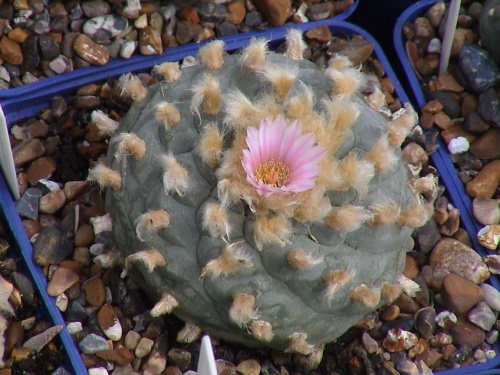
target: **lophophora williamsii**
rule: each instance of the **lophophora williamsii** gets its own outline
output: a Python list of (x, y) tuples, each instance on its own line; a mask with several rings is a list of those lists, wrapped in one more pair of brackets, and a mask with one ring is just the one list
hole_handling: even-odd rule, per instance
[(97, 164), (88, 175), (106, 189), (106, 206), (113, 223), (113, 244), (122, 254), (125, 272), (134, 277), (156, 303), (150, 314), (174, 313), (188, 324), (218, 337), (250, 346), (263, 346), (320, 359), (323, 345), (337, 338), (366, 314), (395, 300), (402, 292), (415, 293), (416, 284), (402, 276), (406, 253), (412, 246), (411, 235), (414, 228), (422, 226), (433, 212), (434, 178), (412, 179), (401, 157), (400, 146), (418, 119), (409, 104), (392, 116), (380, 112), (380, 91), (375, 90), (368, 102), (359, 92), (368, 79), (344, 56), (333, 57), (324, 71), (302, 57), (304, 45), (300, 31), (290, 30), (286, 38), (287, 49), (284, 54), (269, 52), (265, 39), (254, 39), (239, 54), (227, 55), (220, 40), (199, 48), (198, 64), (181, 70), (178, 64), (169, 62), (156, 66), (154, 72), (164, 79), (146, 89), (137, 76), (129, 74), (120, 77), (122, 94), (135, 101), (118, 126), (101, 112), (94, 112), (94, 123), (111, 136), (107, 164)]

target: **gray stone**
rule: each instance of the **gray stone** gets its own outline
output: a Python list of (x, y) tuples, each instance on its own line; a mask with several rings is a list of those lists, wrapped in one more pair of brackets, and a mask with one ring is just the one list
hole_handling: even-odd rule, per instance
[(214, 22), (222, 22), (227, 15), (226, 7), (222, 4), (217, 4), (201, 2), (197, 2), (194, 6), (197, 11), (199, 16), (201, 20), (205, 21)]
[(23, 303), (28, 306), (31, 306), (33, 303), (35, 291), (33, 283), (29, 277), (22, 273), (18, 272), (13, 272), (11, 276), (13, 282), (17, 289), (21, 292), (22, 298)]
[(500, 100), (494, 89), (490, 88), (480, 94), (478, 100), (478, 105), (477, 110), (484, 120), (488, 122), (495, 127), (500, 128)]
[(30, 35), (24, 42), (21, 46), (21, 50), (23, 55), (23, 60), (22, 67), (27, 71), (32, 71), (37, 68), (40, 63), (40, 57), (38, 39), (39, 41), (39, 36), (35, 35)]
[(16, 208), (20, 216), (30, 219), (34, 220), (38, 220), (38, 216), (39, 200), (42, 195), (42, 191), (37, 188), (28, 188), (18, 202), (16, 202)]
[(465, 43), (459, 55), (459, 65), (465, 76), (471, 88), (475, 91), (479, 93), (483, 92), (495, 84), (500, 80), (500, 70), (495, 62), (485, 50), (478, 46)]
[(238, 34), (238, 30), (236, 26), (233, 23), (229, 22), (224, 22), (219, 25), (217, 25), (217, 32), (219, 37), (231, 35)]
[(463, 126), (466, 131), (476, 134), (481, 134), (488, 130), (490, 126), (477, 112), (473, 111), (472, 111), (467, 114)]
[(488, 331), (492, 329), (496, 321), (496, 315), (488, 305), (484, 302), (480, 302), (474, 307), (469, 311), (468, 316), (469, 321), (486, 331)]
[(443, 106), (443, 112), (448, 115), (452, 119), (461, 117), (461, 111), (460, 104), (450, 93), (443, 91), (432, 91), (427, 94), (429, 100), (438, 100)]
[(39, 45), (41, 58), (45, 60), (51, 60), (58, 56), (60, 53), (59, 45), (56, 43), (54, 39), (48, 36), (42, 35), (38, 38), (38, 43)]
[(92, 0), (90, 1), (86, 1), (81, 4), (81, 9), (84, 15), (88, 18), (92, 18), (110, 13), (111, 7), (108, 2), (101, 0)]
[(63, 260), (71, 254), (73, 250), (71, 243), (66, 239), (63, 236), (59, 229), (52, 226), (48, 226), (43, 228), (42, 228), (33, 246), (33, 257), (36, 263), (41, 266), (46, 266), (52, 264), (56, 264)]
[(322, 20), (330, 17), (330, 4), (326, 2), (322, 3), (320, 3), (311, 5), (308, 9), (306, 14), (310, 21)]
[(83, 353), (91, 355), (103, 350), (108, 350), (109, 346), (106, 339), (94, 333), (90, 333), (90, 334), (86, 336), (80, 341), (79, 346), (80, 349)]
[(71, 71), (71, 63), (66, 56), (62, 55), (59, 55), (49, 63), (49, 66), (55, 73), (60, 74), (70, 71)]
[(492, 309), (496, 311), (500, 311), (500, 291), (499, 291), (494, 287), (489, 284), (485, 283), (482, 283), (478, 286), (480, 286), (484, 293), (484, 302)]
[(92, 18), (86, 21), (83, 25), (83, 32), (90, 37), (97, 43), (105, 41), (110, 38), (116, 36), (125, 30), (128, 26), (128, 20), (124, 17), (119, 16), (115, 15), (105, 15)]

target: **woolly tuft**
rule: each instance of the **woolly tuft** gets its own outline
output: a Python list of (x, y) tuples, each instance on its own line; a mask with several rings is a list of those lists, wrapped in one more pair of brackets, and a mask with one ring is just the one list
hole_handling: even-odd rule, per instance
[(121, 95), (129, 97), (135, 102), (139, 102), (146, 98), (148, 91), (143, 85), (139, 77), (130, 73), (128, 73), (121, 76), (118, 81), (118, 86), (121, 90)]
[(307, 252), (302, 249), (297, 248), (292, 250), (287, 253), (286, 258), (289, 265), (293, 268), (299, 270), (309, 269), (319, 264), (323, 261), (323, 258), (319, 256), (314, 256), (310, 253)]
[(339, 230), (347, 232), (352, 232), (360, 229), (363, 224), (368, 221), (373, 219), (373, 215), (371, 211), (368, 210), (361, 206), (356, 206), (347, 204), (337, 208), (328, 215), (325, 221), (332, 229)]
[(272, 326), (270, 322), (262, 320), (253, 320), (250, 324), (250, 330), (253, 336), (258, 340), (264, 342), (269, 342), (273, 340), (274, 334)]
[(245, 326), (249, 322), (258, 318), (258, 314), (256, 312), (254, 307), (255, 303), (255, 297), (252, 295), (244, 293), (236, 293), (232, 295), (233, 301), (229, 310), (229, 316), (232, 322), (233, 322), (241, 328)]
[(193, 90), (193, 95), (190, 106), (190, 109), (193, 114), (199, 115), (199, 108), (201, 104), (204, 113), (211, 115), (216, 115), (219, 111), (221, 100), (220, 86), (218, 80), (213, 76), (207, 73), (202, 80), (194, 85)]
[(165, 194), (169, 194), (176, 193), (180, 196), (182, 196), (188, 191), (190, 184), (190, 180), (189, 175), (187, 171), (177, 160), (173, 154), (169, 153), (168, 155), (164, 155), (160, 156), (162, 167), (164, 172), (163, 177), (163, 183)]
[(163, 293), (162, 297), (161, 298), (150, 311), (150, 315), (153, 317), (158, 317), (165, 314), (170, 314), (173, 310), (179, 306), (179, 304), (175, 297), (167, 293)]
[(89, 173), (87, 179), (89, 181), (94, 181), (98, 183), (102, 188), (110, 187), (111, 189), (116, 190), (120, 188), (122, 182), (120, 173), (108, 167), (103, 164), (99, 163), (89, 170)]
[(348, 284), (351, 282), (354, 277), (355, 273), (354, 271), (347, 271), (347, 264), (341, 270), (333, 269), (327, 270), (323, 276), (323, 280), (326, 285), (324, 292), (324, 295), (327, 301), (327, 302), (331, 303), (337, 292), (344, 288)]
[(421, 291), (421, 288), (419, 284), (412, 280), (406, 277), (402, 274), (401, 274), (397, 276), (396, 281), (396, 285), (402, 289), (402, 291), (412, 298), (415, 297), (417, 292)]
[(367, 104), (372, 108), (377, 111), (381, 111), (382, 107), (387, 106), (387, 103), (385, 94), (377, 87), (375, 87), (374, 90), (366, 99)]
[(307, 46), (303, 39), (302, 35), (302, 31), (295, 29), (288, 29), (286, 36), (286, 50), (284, 56), (292, 60), (299, 61), (303, 59), (303, 54)]
[(324, 195), (324, 190), (320, 188), (314, 188), (301, 193), (301, 200), (299, 205), (294, 209), (293, 218), (300, 222), (322, 222), (332, 209), (330, 199)]
[(203, 212), (203, 220), (202, 225), (203, 229), (208, 231), (209, 235), (214, 238), (218, 238), (225, 239), (229, 240), (229, 235), (231, 230), (231, 226), (229, 222), (229, 215), (227, 211), (218, 203), (209, 203), (205, 205)]
[(401, 207), (393, 201), (392, 200), (384, 202), (373, 204), (367, 208), (373, 213), (373, 219), (369, 221), (369, 224), (374, 227), (376, 227), (394, 224), (398, 221), (401, 210)]
[(344, 189), (353, 188), (355, 189), (360, 197), (364, 197), (368, 190), (369, 184), (375, 174), (374, 164), (364, 160), (359, 160), (354, 152), (351, 152), (341, 160), (339, 168), (344, 182)]
[(418, 115), (413, 108), (410, 103), (405, 103), (403, 108), (402, 108), (393, 114), (390, 124), (403, 127), (409, 131), (418, 123)]
[(221, 68), (224, 63), (223, 56), (225, 43), (221, 40), (215, 40), (208, 43), (199, 49), (198, 53), (198, 57), (201, 62), (207, 69), (212, 70), (217, 70)]
[(157, 104), (156, 109), (156, 117), (158, 121), (162, 123), (165, 127), (172, 126), (176, 125), (180, 120), (180, 113), (174, 104), (173, 104), (164, 101)]
[(308, 334), (305, 332), (295, 332), (287, 337), (288, 347), (285, 351), (287, 353), (297, 353), (305, 355), (308, 355), (312, 353), (314, 349), (314, 345), (308, 343), (307, 340)]
[(225, 95), (224, 99), (226, 115), (223, 121), (225, 125), (234, 130), (243, 130), (250, 126), (257, 126), (265, 115), (249, 100), (250, 99), (239, 90), (234, 90)]
[(111, 137), (115, 133), (119, 126), (119, 122), (112, 119), (108, 116), (101, 110), (94, 110), (91, 114), (91, 120), (97, 127), (100, 134), (105, 134)]
[(402, 291), (401, 287), (397, 285), (386, 282), (384, 282), (381, 286), (381, 298), (386, 304), (390, 304), (394, 302), (400, 295)]
[(155, 268), (158, 267), (166, 266), (166, 262), (163, 256), (159, 250), (153, 248), (153, 249), (139, 251), (130, 255), (125, 258), (125, 263), (124, 265), (126, 270), (130, 269), (133, 262), (139, 262), (145, 265), (148, 272), (152, 273)]
[(303, 120), (312, 114), (314, 105), (314, 100), (312, 92), (307, 86), (301, 93), (290, 98), (287, 103), (287, 117), (291, 119), (295, 119), (299, 120), (304, 123), (306, 122)]
[(282, 216), (273, 216), (269, 218), (265, 216), (258, 216), (254, 223), (254, 239), (258, 250), (262, 250), (264, 244), (277, 244), (284, 246), (288, 242), (292, 232), (292, 227), (289, 220)]
[(131, 154), (136, 161), (142, 159), (146, 151), (146, 145), (144, 141), (136, 135), (132, 133), (121, 133), (111, 139), (111, 143), (116, 143), (118, 144), (115, 151), (115, 158), (123, 161), (126, 155)]
[(162, 209), (148, 211), (138, 217), (135, 223), (136, 227), (136, 234), (139, 240), (145, 241), (145, 237), (168, 227), (170, 223), (170, 214), (166, 211)]
[(201, 158), (204, 163), (210, 167), (213, 168), (217, 167), (221, 161), (223, 153), (224, 141), (224, 135), (219, 129), (218, 125), (214, 121), (204, 126), (200, 138), (200, 140), (197, 146), (197, 151)]
[(438, 192), (438, 188), (437, 177), (430, 173), (424, 177), (413, 179), (410, 182), (412, 187), (417, 194), (424, 196), (427, 201), (432, 202), (437, 198)]
[(357, 287), (354, 290), (351, 294), (350, 297), (353, 301), (358, 302), (368, 308), (372, 309), (376, 308), (380, 301), (380, 290), (376, 289), (372, 289), (368, 288), (365, 284), (362, 284)]
[(196, 341), (197, 341), (201, 334), (201, 328), (196, 325), (192, 323), (186, 322), (184, 326), (179, 332), (176, 339), (179, 342), (183, 344), (190, 344)]
[(419, 199), (415, 199), (413, 203), (406, 207), (402, 209), (398, 220), (396, 225), (403, 226), (407, 226), (411, 228), (417, 228), (423, 226), (427, 222), (429, 218), (429, 214), (423, 202)]
[(239, 245), (239, 243), (232, 243), (225, 246), (218, 257), (209, 261), (202, 270), (199, 278), (201, 282), (206, 276), (210, 276), (213, 278), (227, 277), (232, 275), (244, 268), (248, 268), (252, 266), (251, 258)]
[(153, 70), (153, 74), (157, 75), (163, 78), (167, 82), (171, 83), (176, 81), (182, 75), (182, 71), (179, 66), (179, 62), (164, 62), (164, 63), (154, 66)]
[(344, 70), (353, 66), (351, 61), (348, 57), (343, 55), (337, 54), (328, 61), (328, 68), (340, 71)]
[(372, 148), (364, 157), (365, 160), (374, 165), (375, 169), (376, 169), (382, 173), (387, 173), (392, 170), (398, 162), (398, 158), (395, 153), (391, 149), (389, 143), (386, 136), (383, 136), (374, 144)]
[(298, 70), (296, 67), (286, 67), (270, 66), (262, 72), (266, 79), (272, 84), (273, 88), (274, 94), (277, 100), (281, 102), (286, 99), (292, 86), (297, 78)]
[(341, 71), (329, 68), (325, 72), (325, 76), (333, 81), (334, 85), (330, 93), (331, 97), (339, 96), (348, 98), (360, 90), (364, 83), (363, 76), (357, 69), (353, 68), (347, 68)]
[(250, 71), (254, 72), (262, 70), (265, 66), (266, 62), (266, 56), (268, 52), (268, 41), (263, 38), (257, 38), (253, 37), (250, 41), (249, 45), (243, 50), (240, 59), (240, 64), (247, 67)]

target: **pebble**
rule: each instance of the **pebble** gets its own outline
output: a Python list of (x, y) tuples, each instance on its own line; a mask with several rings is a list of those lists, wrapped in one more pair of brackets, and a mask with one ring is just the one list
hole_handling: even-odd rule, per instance
[(458, 346), (461, 345), (467, 348), (472, 348), (476, 347), (484, 342), (486, 335), (485, 331), (478, 327), (476, 325), (464, 320), (458, 320), (457, 323), (452, 326), (451, 331), (452, 336), (454, 344)]
[(494, 160), (487, 164), (483, 168), (479, 173), (473, 180), (466, 184), (466, 190), (469, 195), (474, 198), (478, 197), (489, 198), (493, 197), (500, 182), (500, 160)]
[(73, 250), (72, 246), (68, 240), (62, 236), (60, 230), (52, 226), (45, 226), (40, 232), (33, 245), (33, 257), (36, 263), (41, 266), (47, 266), (51, 264), (56, 264), (69, 256)]
[(13, 149), (13, 156), (14, 162), (16, 167), (20, 167), (32, 161), (41, 156), (45, 153), (45, 148), (40, 140), (36, 138), (24, 141), (17, 145)]
[(475, 250), (460, 242), (451, 238), (444, 238), (438, 242), (432, 251), (429, 260), (429, 265), (432, 267), (434, 274), (440, 274), (445, 275), (449, 273), (453, 273), (476, 284), (483, 282), (490, 276), (489, 269)]
[(167, 356), (168, 362), (173, 364), (179, 367), (180, 369), (185, 371), (189, 366), (191, 362), (191, 353), (188, 351), (183, 349), (173, 348), (168, 351)]
[[(464, 121), (463, 126), (466, 131), (476, 134), (482, 134), (490, 128), (490, 124), (485, 121), (476, 111), (472, 110), (467, 113)], [(481, 152), (480, 148), (476, 146), (476, 152)], [(492, 148), (488, 148), (489, 151)]]
[(100, 351), (106, 350), (110, 349), (107, 341), (105, 338), (94, 333), (90, 333), (83, 338), (79, 343), (79, 347), (82, 352), (86, 354), (95, 354)]
[(53, 214), (63, 207), (66, 201), (66, 197), (63, 190), (57, 189), (59, 190), (54, 190), (41, 197), (39, 201), (39, 212), (49, 214)]
[(488, 304), (484, 302), (480, 302), (469, 311), (467, 316), (469, 321), (473, 323), (482, 329), (487, 332), (492, 329), (496, 321), (496, 315), (488, 305)]
[(47, 293), (51, 296), (57, 296), (64, 292), (77, 282), (78, 282), (79, 278), (78, 274), (69, 269), (62, 267), (58, 267), (53, 274), (48, 283), (47, 288)]
[(109, 374), (105, 367), (93, 367), (88, 369), (88, 375), (107, 375)]
[(30, 219), (34, 220), (38, 220), (39, 208), (39, 200), (42, 195), (42, 191), (37, 188), (28, 188), (21, 197), (21, 199), (16, 202), (16, 208), (20, 216)]
[(165, 369), (167, 364), (167, 360), (164, 354), (159, 351), (155, 350), (148, 358), (146, 362), (143, 366), (143, 371), (153, 375), (158, 375), (162, 374)]
[(136, 357), (139, 358), (143, 358), (150, 354), (151, 351), (154, 344), (154, 341), (145, 337), (142, 337), (139, 341), (134, 351)]
[(458, 315), (464, 315), (472, 307), (484, 299), (484, 294), (482, 289), (474, 283), (464, 278), (451, 273), (444, 278), (441, 290), (441, 295), (445, 304), (449, 310)]
[(423, 337), (428, 339), (435, 333), (436, 327), (436, 312), (434, 308), (430, 306), (428, 306), (419, 310), (415, 315), (415, 326), (417, 330)]
[(261, 366), (260, 364), (257, 360), (253, 359), (249, 359), (241, 362), (236, 366), (236, 370), (239, 374), (246, 375), (259, 375), (261, 371)]
[(495, 84), (500, 80), (500, 69), (495, 62), (483, 48), (473, 44), (464, 44), (459, 56), (459, 65), (471, 89), (479, 93), (483, 92)]
[(291, 0), (255, 0), (253, 2), (258, 9), (262, 12), (271, 25), (276, 26), (280, 26), (284, 24), (287, 19), (291, 9)]
[(472, 203), (472, 209), (474, 217), (482, 224), (487, 225), (500, 224), (500, 204), (499, 200), (479, 197), (474, 199)]
[(114, 309), (110, 304), (104, 304), (100, 309), (97, 316), (98, 322), (100, 327), (103, 331), (106, 336), (113, 341), (119, 341), (122, 336), (122, 326)]
[(94, 42), (99, 43), (105, 42), (111, 38), (116, 36), (125, 31), (129, 25), (128, 20), (124, 17), (112, 14), (97, 16), (86, 21), (83, 25), (82, 31), (94, 41)]
[(94, 233), (93, 226), (89, 224), (85, 224), (80, 226), (77, 230), (75, 234), (74, 243), (76, 247), (89, 246), (93, 243), (94, 239)]
[(108, 63), (109, 59), (109, 52), (106, 47), (101, 45), (94, 42), (91, 38), (84, 34), (80, 34), (74, 39), (73, 44), (73, 49), (75, 53), (85, 61), (93, 65), (104, 65)]
[(125, 337), (125, 347), (131, 350), (135, 350), (141, 338), (141, 335), (137, 332), (131, 330), (129, 331), (128, 331)]
[(134, 361), (134, 354), (130, 351), (124, 347), (118, 347), (114, 349), (103, 350), (96, 353), (96, 356), (106, 361), (115, 363), (118, 366), (126, 366)]
[(500, 129), (500, 100), (496, 92), (493, 88), (489, 88), (482, 92), (481, 93), (478, 98), (478, 103), (477, 110), (483, 119), (488, 122), (493, 126)]
[(500, 140), (500, 128), (492, 128), (487, 130), (481, 135), (472, 142), (470, 150), (471, 154), (481, 159), (491, 160), (500, 158), (500, 147), (498, 147)]
[(30, 165), (27, 170), (27, 176), (29, 183), (33, 186), (41, 179), (49, 179), (52, 175), (56, 169), (57, 165), (55, 161), (51, 158), (42, 156), (33, 161)]
[(103, 305), (106, 297), (106, 288), (103, 281), (100, 277), (94, 277), (89, 280), (83, 283), (81, 288), (85, 293), (85, 299), (90, 305), (98, 307)]
[(480, 286), (484, 293), (484, 300), (487, 305), (492, 309), (496, 311), (500, 311), (500, 291), (499, 291), (494, 287), (489, 284), (485, 283), (482, 283), (478, 286)]
[(9, 39), (9, 36), (3, 35), (0, 40), (0, 57), (6, 62), (13, 65), (21, 65), (23, 62), (23, 55), (19, 44), (13, 40)]
[(139, 43), (139, 48), (140, 52), (144, 55), (152, 55), (161, 54), (163, 51), (161, 37), (159, 33), (154, 27), (148, 26), (141, 30), (140, 34)]

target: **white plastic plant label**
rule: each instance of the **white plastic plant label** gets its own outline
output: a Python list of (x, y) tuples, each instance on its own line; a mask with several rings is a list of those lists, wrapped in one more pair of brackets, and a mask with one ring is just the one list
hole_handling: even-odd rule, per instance
[(197, 371), (197, 375), (217, 375), (216, 364), (211, 343), (211, 338), (206, 334), (202, 339), (198, 364)]
[(6, 181), (12, 193), (15, 200), (20, 200), (18, 185), (15, 168), (12, 151), (10, 146), (8, 130), (6, 120), (3, 111), (2, 107), (0, 105), (0, 166), (3, 173)]

